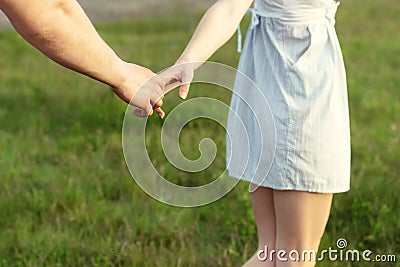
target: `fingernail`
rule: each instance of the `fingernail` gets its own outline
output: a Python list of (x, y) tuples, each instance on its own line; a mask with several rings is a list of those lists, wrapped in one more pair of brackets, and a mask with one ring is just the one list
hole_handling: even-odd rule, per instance
[(184, 99), (188, 98), (187, 97), (187, 93), (186, 92), (182, 92), (181, 94), (181, 98)]
[(156, 110), (156, 112), (161, 119), (162, 117), (162, 112), (158, 110)]

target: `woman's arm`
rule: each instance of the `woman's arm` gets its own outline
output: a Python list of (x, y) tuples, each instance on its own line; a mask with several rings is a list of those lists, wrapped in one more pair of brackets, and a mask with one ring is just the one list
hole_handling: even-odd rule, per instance
[[(143, 67), (122, 61), (99, 35), (77, 1), (73, 0), (0, 0), (0, 8), (7, 16), (17, 31), (31, 44), (51, 59), (68, 68), (81, 73), (111, 86), (116, 94), (128, 104), (141, 85), (155, 74)], [(147, 90), (141, 90), (135, 98), (132, 104), (146, 110), (149, 114), (153, 113), (151, 107), (163, 93), (161, 87), (157, 85), (151, 87)]]
[(242, 18), (254, 0), (218, 0), (206, 13), (203, 17), (184, 51), (178, 60), (177, 64), (185, 63), (186, 62), (205, 61), (218, 49), (229, 40), (237, 28)]
[(180, 98), (185, 99), (188, 95), (190, 83), (193, 77), (193, 71), (200, 66), (202, 62), (206, 61), (213, 53), (229, 40), (237, 28), (242, 18), (254, 0), (218, 0), (205, 14), (196, 29), (190, 41), (176, 63), (172, 69), (162, 74), (166, 77), (164, 80), (171, 81), (173, 85), (179, 85), (179, 90), (178, 94)]

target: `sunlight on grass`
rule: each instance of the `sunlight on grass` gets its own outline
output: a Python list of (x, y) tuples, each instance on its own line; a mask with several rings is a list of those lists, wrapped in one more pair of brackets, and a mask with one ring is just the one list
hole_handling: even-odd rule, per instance
[[(12, 31), (0, 32), (0, 169), (2, 181), (0, 199), (0, 266), (239, 266), (256, 250), (256, 232), (246, 185), (242, 183), (223, 199), (211, 205), (193, 209), (172, 208), (157, 202), (141, 191), (130, 176), (124, 161), (121, 144), (121, 128), (126, 106), (110, 93), (107, 87), (58, 67), (34, 50)], [(400, 201), (398, 195), (400, 188), (399, 146), (400, 126), (400, 38), (398, 32), (400, 6), (397, 0), (366, 1), (343, 1), (337, 16), (337, 28), (347, 66), (352, 130), (352, 190), (348, 193), (336, 195), (321, 248), (334, 247), (338, 238), (347, 238), (350, 248), (369, 249), (376, 253), (400, 253)], [(201, 14), (182, 16), (170, 16), (97, 26), (104, 38), (123, 58), (159, 71), (173, 63), (186, 44)], [(181, 138), (182, 151), (188, 157), (198, 158), (198, 141), (205, 137), (212, 137), (219, 149), (217, 158), (212, 167), (197, 175), (183, 174), (178, 182), (187, 185), (197, 185), (210, 180), (214, 174), (224, 169), (225, 135), (224, 130), (206, 119), (186, 125)], [(162, 121), (154, 116), (149, 123), (151, 146), (147, 147), (156, 168), (174, 179), (177, 170), (165, 161), (160, 147), (159, 132)], [(239, 56), (235, 51), (236, 42), (234, 38), (211, 59), (236, 67)], [(193, 86), (190, 97), (211, 96), (229, 103), (230, 93), (205, 86)], [(179, 101), (175, 91), (165, 97), (165, 110), (171, 110)], [(343, 262), (321, 262), (317, 266), (362, 266)], [(384, 266), (371, 263), (367, 266)]]

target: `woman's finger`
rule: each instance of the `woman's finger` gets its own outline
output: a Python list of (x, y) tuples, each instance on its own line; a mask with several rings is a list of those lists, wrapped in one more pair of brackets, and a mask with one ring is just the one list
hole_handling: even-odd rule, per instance
[(189, 91), (190, 84), (189, 83), (181, 85), (179, 89), (178, 94), (181, 99), (186, 99)]
[(155, 112), (161, 117), (159, 118), (164, 118), (165, 117), (165, 113), (161, 108), (157, 108), (156, 110), (155, 108)]

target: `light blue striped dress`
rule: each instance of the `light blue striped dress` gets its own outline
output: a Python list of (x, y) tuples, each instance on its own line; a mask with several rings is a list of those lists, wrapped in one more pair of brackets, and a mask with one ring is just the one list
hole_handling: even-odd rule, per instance
[[(246, 38), (238, 69), (254, 81), (268, 102), (274, 122), (258, 122), (253, 114), (265, 115), (265, 108), (251, 88), (244, 86), (239, 76), (236, 81), (227, 126), (227, 170), (231, 176), (263, 186), (279, 190), (295, 190), (325, 193), (335, 193), (348, 191), (350, 186), (350, 133), (346, 78), (343, 58), (334, 27), (336, 10), (339, 3), (332, 0), (256, 0), (252, 11), (252, 19)], [(239, 128), (246, 128), (246, 136)]]

